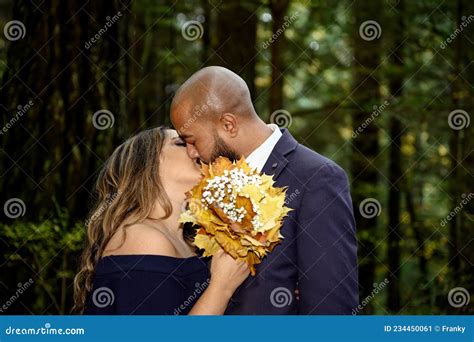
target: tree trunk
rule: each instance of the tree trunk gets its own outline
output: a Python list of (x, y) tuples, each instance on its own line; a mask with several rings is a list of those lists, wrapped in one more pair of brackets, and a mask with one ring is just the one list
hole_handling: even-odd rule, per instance
[[(460, 145), (460, 131), (453, 128), (449, 144), (450, 148), (451, 166), (450, 181), (450, 188), (451, 210), (454, 210), (459, 204), (461, 200), (462, 182), (460, 178), (460, 166), (457, 165), (461, 160), (459, 145)], [(460, 275), (461, 257), (459, 253), (459, 217), (455, 214), (450, 221), (449, 232), (449, 247), (450, 251), (449, 260), (453, 282), (456, 282)], [(453, 106), (453, 110), (459, 109), (460, 103), (460, 96), (461, 88), (459, 75), (461, 70), (462, 44), (462, 39), (455, 39), (454, 44), (453, 79), (452, 90), (451, 94)], [(457, 0), (456, 27), (459, 27), (463, 13), (463, 7), (462, 0)]]
[[(396, 314), (401, 308), (400, 287), (400, 259), (401, 251), (400, 242), (401, 238), (400, 215), (401, 190), (400, 186), (402, 174), (401, 162), (401, 141), (403, 130), (401, 122), (393, 112), (390, 117), (389, 128), (390, 139), (389, 182), (388, 211), (389, 220), (388, 229), (388, 244), (387, 255), (389, 270), (387, 276), (388, 284), (387, 308)], [(401, 97), (404, 77), (404, 59), (403, 50), (404, 46), (403, 42), (405, 33), (404, 16), (404, 0), (400, 0), (395, 7), (397, 11), (396, 22), (393, 23), (393, 29), (392, 36), (394, 37), (392, 54), (390, 59), (395, 69), (394, 73), (390, 75), (389, 88), (393, 100), (397, 97)]]
[[(458, 286), (463, 287), (472, 295), (474, 292), (474, 275), (472, 266), (474, 263), (474, 250), (473, 246), (474, 240), (474, 190), (473, 181), (474, 159), (474, 126), (473, 122), (474, 116), (474, 90), (472, 85), (474, 84), (474, 69), (471, 64), (474, 59), (474, 50), (471, 45), (474, 40), (474, 30), (468, 28), (458, 37), (460, 41), (458, 46), (460, 67), (462, 77), (457, 77), (461, 91), (458, 97), (460, 107), (465, 109), (471, 120), (470, 124), (459, 132), (460, 136), (460, 148), (459, 153), (460, 157), (458, 169), (459, 175), (459, 192), (462, 193), (459, 205), (463, 205), (463, 209), (459, 214), (459, 237), (458, 246), (460, 254), (460, 263), (459, 278), (455, 278), (453, 273), (453, 286)], [(470, 1), (458, 1), (458, 14), (457, 12), (458, 24), (462, 20), (463, 16), (468, 17), (474, 13), (474, 2)], [(463, 314), (474, 314), (474, 305), (467, 305), (456, 313)]]
[[(377, 224), (377, 216), (370, 218), (362, 217), (359, 206), (365, 198), (377, 198), (378, 172), (372, 163), (379, 153), (378, 132), (377, 125), (372, 122), (362, 132), (354, 138), (352, 147), (351, 164), (352, 182), (358, 182), (357, 186), (353, 187), (353, 197), (354, 209), (359, 239), (359, 275), (361, 300), (371, 293), (375, 279), (375, 259), (371, 253), (375, 253), (375, 235)], [(369, 117), (374, 105), (380, 105), (381, 100), (379, 88), (379, 83), (375, 77), (374, 71), (378, 66), (380, 58), (380, 40), (376, 38), (372, 40), (364, 40), (359, 33), (359, 28), (365, 21), (380, 17), (382, 7), (379, 2), (369, 2), (361, 0), (356, 0), (352, 7), (356, 25), (352, 28), (355, 64), (353, 68), (354, 72), (354, 80), (352, 98), (362, 110), (356, 110), (353, 114), (353, 128), (361, 127), (362, 123)], [(372, 313), (372, 308), (369, 304), (365, 309), (365, 313)]]
[[(285, 35), (284, 33), (271, 43), (271, 67), (272, 69), (271, 82), (269, 94), (269, 105), (270, 113), (283, 108), (283, 86), (284, 82), (283, 73), (283, 68), (282, 51), (286, 44)], [(270, 6), (272, 17), (272, 34), (274, 34), (284, 27), (285, 17), (285, 13), (287, 10), (289, 4), (289, 0), (270, 0)]]
[[(20, 197), (27, 207), (25, 219), (33, 221), (53, 215), (55, 206), (68, 209), (71, 220), (84, 217), (89, 209), (86, 203), (93, 177), (90, 177), (110, 152), (110, 135), (119, 136), (114, 131), (116, 126), (100, 131), (93, 125), (92, 118), (94, 113), (102, 109), (111, 110), (117, 124), (123, 115), (118, 106), (121, 96), (118, 63), (121, 56), (118, 44), (118, 22), (113, 23), (100, 38), (88, 48), (84, 45), (114, 16), (124, 7), (119, 1), (106, 4), (97, 2), (86, 4), (53, 0), (47, 0), (42, 6), (49, 9), (47, 15), (43, 15), (32, 6), (28, 0), (14, 2), (14, 18), (21, 21), (28, 28), (24, 38), (11, 43), (8, 49), (7, 63), (8, 67), (3, 77), (0, 100), (6, 108), (1, 117), (8, 122), (18, 110), (17, 106), (25, 106), (30, 99), (33, 104), (29, 110), (21, 116), (1, 138), (1, 146), (4, 151), (2, 159), (2, 169), (8, 172), (1, 180), (3, 204), (9, 197)], [(125, 9), (118, 21), (128, 14)]]
[(202, 3), (204, 14), (205, 21), (203, 25), (203, 33), (202, 40), (203, 44), (202, 49), (202, 57), (201, 57), (203, 65), (207, 65), (209, 61), (209, 57), (211, 48), (211, 29), (212, 25), (211, 24), (212, 18), (211, 5), (209, 0), (203, 0)]
[(218, 13), (217, 22), (217, 40), (213, 47), (214, 53), (212, 60), (212, 64), (225, 67), (233, 71), (242, 77), (246, 81), (253, 99), (255, 95), (255, 87), (254, 82), (255, 78), (257, 13), (258, 3), (248, 0), (241, 1), (237, 0), (229, 0), (219, 4), (217, 9)]

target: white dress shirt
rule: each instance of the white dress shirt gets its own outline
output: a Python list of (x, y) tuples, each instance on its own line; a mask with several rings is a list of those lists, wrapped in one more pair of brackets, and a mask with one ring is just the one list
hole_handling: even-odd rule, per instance
[(248, 156), (246, 159), (247, 162), (251, 168), (256, 168), (260, 172), (261, 172), (273, 149), (282, 135), (282, 134), (279, 128), (276, 124), (267, 124), (272, 129), (273, 133), (258, 147), (250, 154)]

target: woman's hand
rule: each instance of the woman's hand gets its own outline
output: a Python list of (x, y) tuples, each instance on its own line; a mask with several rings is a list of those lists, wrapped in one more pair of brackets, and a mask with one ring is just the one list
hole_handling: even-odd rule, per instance
[(234, 258), (226, 253), (222, 249), (212, 257), (210, 273), (211, 272), (210, 286), (211, 286), (221, 291), (229, 298), (232, 296), (236, 289), (240, 286), (250, 273), (248, 265), (244, 262), (235, 260)]
[(212, 257), (210, 273), (211, 271), (211, 276), (209, 285), (197, 302), (190, 311), (189, 315), (220, 315), (224, 314), (229, 301), (235, 291), (249, 275), (250, 271), (246, 263), (234, 260), (231, 256), (226, 253), (222, 249)]

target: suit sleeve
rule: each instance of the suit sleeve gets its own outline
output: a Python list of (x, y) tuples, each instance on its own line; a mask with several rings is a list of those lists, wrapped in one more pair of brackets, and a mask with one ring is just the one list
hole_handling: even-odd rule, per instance
[(300, 314), (350, 314), (358, 304), (358, 282), (356, 230), (348, 182), (345, 172), (337, 165), (327, 164), (313, 171), (311, 180), (306, 186), (297, 217), (298, 221), (297, 253), (298, 279), (299, 296), (298, 309)]

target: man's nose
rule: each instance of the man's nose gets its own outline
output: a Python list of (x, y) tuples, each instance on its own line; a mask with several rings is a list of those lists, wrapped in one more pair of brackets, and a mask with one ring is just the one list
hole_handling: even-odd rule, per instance
[(198, 152), (194, 145), (188, 144), (186, 145), (187, 149), (188, 156), (192, 159), (198, 159), (200, 157)]

